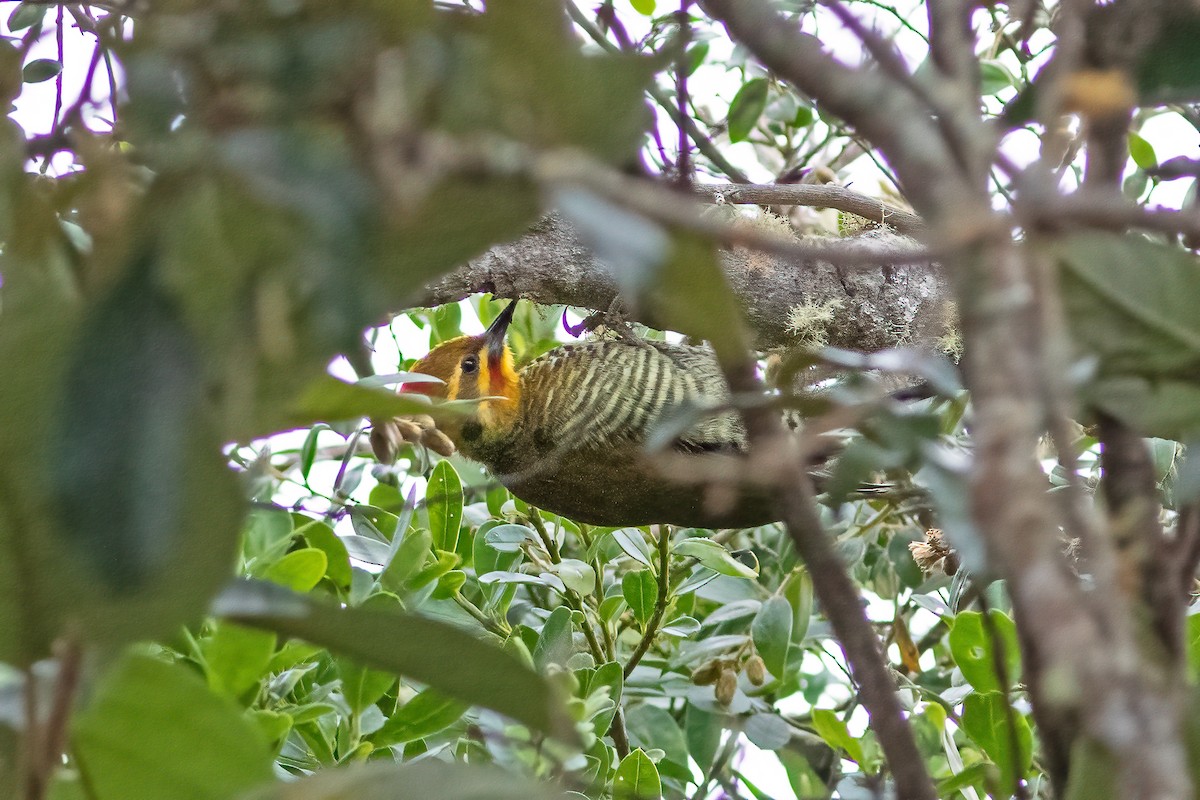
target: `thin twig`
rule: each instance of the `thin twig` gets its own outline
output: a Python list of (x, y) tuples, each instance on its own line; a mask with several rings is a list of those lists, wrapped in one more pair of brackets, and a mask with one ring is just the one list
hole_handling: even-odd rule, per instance
[[(56, 28), (56, 43), (59, 67), (59, 71), (56, 77), (55, 105), (53, 119), (53, 128), (58, 126), (63, 104), (63, 79), (65, 67), (64, 22), (65, 14), (63, 5), (59, 5), (57, 9)], [(83, 92), (87, 91), (86, 85)]]
[[(590, 623), (586, 606), (579, 594), (568, 588), (562, 596), (568, 607), (581, 613), (585, 618), (581, 627), (593, 657), (597, 664), (607, 661), (606, 652), (597, 639)], [(562, 562), (559, 549), (553, 538), (549, 533), (537, 508), (530, 507), (528, 517), (552, 563), (557, 564)], [(629, 744), (622, 711), (618, 703), (608, 734), (612, 737), (619, 757), (622, 758), (629, 753)], [(601, 573), (597, 572), (595, 579), (599, 580)], [(604, 627), (603, 621), (598, 619), (600, 626)]]
[(680, 0), (680, 9), (678, 13), (681, 36), (679, 55), (676, 65), (676, 94), (679, 122), (677, 122), (678, 137), (677, 180), (681, 188), (687, 188), (693, 182), (692, 167), (690, 156), (690, 143), (687, 128), (681, 121), (690, 118), (688, 105), (689, 99), (687, 81), (687, 46), (691, 38), (688, 10), (692, 0)]
[[(815, 592), (841, 646), (859, 687), (859, 695), (894, 777), (898, 795), (909, 800), (935, 800), (936, 793), (913, 734), (897, 698), (896, 687), (878, 637), (865, 613), (859, 592), (834, 549), (817, 513), (813, 486), (800, 455), (786, 433), (779, 415), (763, 407), (740, 408), (752, 451), (778, 459), (780, 466), (776, 484), (777, 509), (787, 532), (812, 577)], [(729, 333), (730, 346), (717, 354), (731, 394), (761, 392), (755, 361), (749, 354), (745, 332), (739, 329)]]
[(658, 531), (658, 555), (657, 598), (652, 614), (647, 622), (641, 639), (624, 667), (624, 676), (627, 680), (637, 665), (652, 645), (657, 633), (669, 601), (670, 567), (670, 532), (667, 526), (661, 525)]
[(791, 205), (830, 208), (849, 213), (870, 221), (888, 225), (903, 235), (919, 236), (929, 229), (919, 216), (907, 210), (890, 205), (879, 199), (857, 193), (845, 187), (833, 184), (702, 184), (694, 187), (694, 194), (704, 201), (740, 204), (771, 205)]
[[(730, 162), (703, 132), (690, 114), (682, 114), (667, 94), (658, 87), (653, 85), (648, 88), (647, 92), (668, 115), (676, 125), (683, 127), (700, 152), (718, 169), (732, 180), (739, 182), (750, 182), (749, 176)], [(621, 52), (622, 49), (608, 40), (605, 35), (574, 2), (568, 2), (566, 6), (571, 19), (598, 44), (610, 52)]]
[(496, 620), (487, 615), (473, 603), (459, 593), (455, 593), (454, 598), (457, 604), (462, 608), (473, 618), (482, 625), (486, 630), (499, 636), (505, 637), (512, 631), (507, 626), (503, 626)]

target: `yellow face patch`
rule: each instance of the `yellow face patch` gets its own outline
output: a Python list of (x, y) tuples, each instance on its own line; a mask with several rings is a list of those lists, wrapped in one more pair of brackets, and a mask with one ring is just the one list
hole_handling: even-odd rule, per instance
[[(490, 354), (484, 336), (453, 338), (437, 346), (426, 356), (413, 365), (412, 370), (440, 378), (445, 385), (412, 383), (411, 389), (449, 400), (470, 399), (490, 397), (505, 398), (498, 400), (485, 400), (479, 404), (478, 420), (486, 429), (509, 425), (515, 415), (519, 393), (519, 378), (514, 368), (511, 354), (506, 348), (499, 357)], [(473, 356), (476, 365), (474, 372), (464, 372), (463, 362)]]

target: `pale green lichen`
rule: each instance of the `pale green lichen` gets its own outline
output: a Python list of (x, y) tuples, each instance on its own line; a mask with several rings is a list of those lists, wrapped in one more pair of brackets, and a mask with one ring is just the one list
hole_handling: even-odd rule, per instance
[(750, 217), (743, 217), (738, 223), (768, 234), (773, 234), (785, 239), (793, 239), (797, 237), (797, 232), (789, 221), (785, 218), (776, 214), (764, 212)]
[(832, 298), (820, 303), (805, 303), (793, 305), (788, 312), (788, 332), (794, 337), (796, 345), (806, 348), (819, 348), (827, 344), (829, 328), (834, 321), (836, 312), (844, 306), (844, 300)]
[(958, 322), (958, 314), (956, 304), (952, 301), (947, 301), (944, 307), (944, 328), (943, 333), (937, 341), (937, 349), (944, 353), (957, 363), (962, 357), (964, 348)]

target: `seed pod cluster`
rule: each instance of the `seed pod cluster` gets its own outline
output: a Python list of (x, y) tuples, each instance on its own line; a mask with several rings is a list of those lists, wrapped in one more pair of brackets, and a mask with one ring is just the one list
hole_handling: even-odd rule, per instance
[(692, 683), (699, 686), (710, 685), (716, 683), (724, 667), (723, 662), (719, 660), (711, 660), (692, 671), (691, 676)]
[(744, 669), (748, 679), (754, 686), (761, 686), (765, 683), (766, 677), (766, 672), (765, 663), (759, 655), (755, 654), (747, 659), (744, 665)]
[(726, 668), (721, 673), (716, 683), (714, 691), (716, 699), (719, 703), (726, 706), (731, 704), (735, 696), (737, 689), (737, 673), (732, 669)]
[(690, 677), (693, 684), (700, 686), (713, 685), (715, 698), (723, 705), (730, 705), (736, 693), (738, 684), (738, 673), (744, 671), (749, 682), (755, 686), (762, 686), (766, 683), (767, 673), (763, 659), (756, 652), (743, 660), (736, 658), (719, 658), (710, 660), (693, 670)]

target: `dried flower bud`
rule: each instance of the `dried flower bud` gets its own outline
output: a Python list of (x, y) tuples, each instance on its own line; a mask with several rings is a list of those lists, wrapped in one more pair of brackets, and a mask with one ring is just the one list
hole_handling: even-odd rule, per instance
[(727, 706), (731, 704), (735, 696), (737, 689), (737, 674), (732, 670), (727, 668), (722, 671), (716, 684), (714, 692), (716, 700), (721, 704)]
[(721, 662), (712, 659), (691, 672), (691, 680), (693, 684), (702, 686), (714, 684), (718, 679), (721, 673), (722, 667)]
[(957, 554), (945, 540), (942, 531), (938, 529), (928, 529), (925, 535), (925, 542), (913, 542), (909, 544), (910, 551), (918, 566), (926, 573), (942, 572), (947, 575), (954, 575), (957, 571), (959, 564)]
[(749, 657), (745, 662), (744, 669), (748, 679), (754, 686), (761, 686), (765, 683), (766, 677), (766, 670), (764, 660), (756, 654)]

